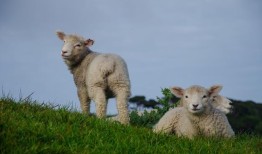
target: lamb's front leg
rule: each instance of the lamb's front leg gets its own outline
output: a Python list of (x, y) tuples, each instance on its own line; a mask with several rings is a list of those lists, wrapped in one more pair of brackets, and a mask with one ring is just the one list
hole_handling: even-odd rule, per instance
[(158, 133), (171, 134), (173, 130), (174, 124), (173, 120), (174, 122), (173, 112), (174, 111), (170, 110), (169, 111), (165, 113), (165, 114), (158, 122), (153, 128), (153, 132)]
[(89, 97), (88, 98), (88, 94), (86, 88), (87, 87), (77, 87), (77, 91), (79, 100), (80, 102), (81, 108), (83, 113), (89, 115), (90, 113), (90, 101), (91, 101)]

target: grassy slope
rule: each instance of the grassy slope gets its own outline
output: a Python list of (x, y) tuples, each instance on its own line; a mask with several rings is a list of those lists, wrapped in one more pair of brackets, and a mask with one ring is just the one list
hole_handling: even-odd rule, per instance
[(149, 129), (130, 126), (125, 126), (115, 123), (111, 123), (104, 120), (99, 120), (93, 117), (87, 117), (79, 113), (70, 111), (66, 108), (62, 108), (55, 110), (48, 106), (25, 101), (17, 103), (11, 99), (4, 98), (0, 98), (0, 152), (3, 153), (259, 153), (262, 149), (262, 141), (261, 137), (244, 135), (238, 136), (234, 139), (221, 139), (207, 138), (209, 139), (198, 138), (194, 140), (190, 140), (176, 137), (177, 136), (157, 135), (152, 133)]

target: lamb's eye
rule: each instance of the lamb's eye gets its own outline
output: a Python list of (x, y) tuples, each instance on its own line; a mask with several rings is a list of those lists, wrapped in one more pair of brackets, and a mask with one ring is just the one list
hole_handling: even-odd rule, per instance
[(188, 98), (187, 94), (185, 97), (186, 98)]
[(201, 98), (206, 98), (208, 96), (205, 95)]
[(80, 44), (76, 44), (75, 47), (80, 47), (82, 45)]

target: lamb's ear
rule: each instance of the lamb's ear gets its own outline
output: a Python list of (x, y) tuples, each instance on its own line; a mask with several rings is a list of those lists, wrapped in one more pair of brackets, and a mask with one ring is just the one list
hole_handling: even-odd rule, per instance
[(175, 95), (175, 96), (179, 98), (183, 97), (184, 91), (184, 89), (179, 87), (171, 87), (170, 89), (171, 93)]
[(56, 34), (60, 40), (64, 40), (65, 34), (65, 33), (61, 31), (57, 31)]
[(61, 31), (57, 31), (56, 33), (59, 39), (64, 40), (65, 34), (65, 33)]
[(85, 41), (85, 45), (88, 46), (88, 47), (93, 45), (94, 44), (94, 40), (90, 39), (88, 39)]
[(209, 88), (209, 95), (212, 96), (218, 95), (221, 90), (222, 90), (223, 86), (221, 85), (215, 85)]

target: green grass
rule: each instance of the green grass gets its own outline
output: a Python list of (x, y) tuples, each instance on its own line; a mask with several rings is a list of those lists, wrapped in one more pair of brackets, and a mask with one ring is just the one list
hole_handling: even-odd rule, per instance
[(241, 134), (234, 139), (206, 138), (197, 138), (193, 140), (182, 138), (178, 138), (173, 135), (162, 135), (152, 133), (150, 129), (139, 126), (124, 126), (120, 124), (97, 119), (94, 116), (88, 117), (65, 107), (59, 107), (55, 109), (51, 106), (42, 104), (28, 100), (16, 101), (10, 98), (0, 98), (0, 153), (6, 153), (10, 154), (15, 153), (64, 153), (93, 153), (97, 154), (104, 153), (166, 153), (215, 153), (261, 153), (262, 149), (262, 138), (258, 136)]

